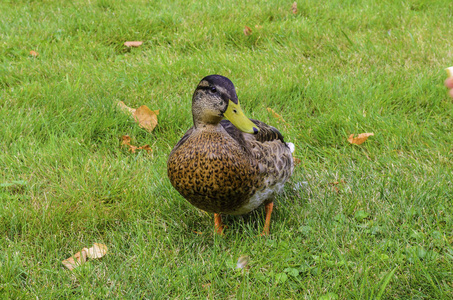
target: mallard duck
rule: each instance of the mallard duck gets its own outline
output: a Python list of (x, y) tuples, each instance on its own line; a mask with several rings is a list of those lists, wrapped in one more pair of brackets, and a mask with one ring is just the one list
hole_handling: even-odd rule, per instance
[(193, 127), (189, 129), (172, 150), (168, 158), (167, 167), (168, 176), (173, 187), (186, 199), (193, 205), (200, 209), (214, 214), (216, 232), (223, 235), (222, 214), (237, 215), (248, 213), (265, 203), (266, 219), (262, 235), (269, 235), (270, 220), (273, 207), (274, 196), (283, 188), (284, 184), (292, 174), (294, 166), (291, 145), (284, 142), (282, 134), (275, 128), (257, 120), (248, 119), (241, 109), (233, 83), (226, 77), (219, 75), (211, 75), (202, 79), (198, 85), (193, 95), (192, 102)]

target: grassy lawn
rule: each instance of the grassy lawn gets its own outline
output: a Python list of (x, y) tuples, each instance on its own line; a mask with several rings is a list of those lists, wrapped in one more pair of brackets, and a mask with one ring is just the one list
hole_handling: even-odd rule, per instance
[[(0, 297), (26, 299), (88, 298), (203, 299), (451, 299), (453, 295), (453, 102), (444, 88), (445, 68), (453, 65), (453, 3), (449, 0), (414, 0), (400, 1), (354, 0), (298, 1), (296, 15), (291, 12), (292, 1), (150, 1), (138, 0), (20, 1), (0, 1)], [(227, 226), (225, 237), (214, 236), (213, 216), (194, 208), (173, 189), (166, 175), (166, 160), (174, 144), (192, 124), (191, 97), (198, 82), (208, 74), (224, 74), (234, 82), (245, 114), (277, 127), (296, 147), (295, 155), (301, 161), (276, 203), (269, 237), (258, 237), (264, 223), (264, 208), (245, 216), (224, 218)], [(115, 106), (119, 100), (134, 108), (143, 105), (160, 110), (158, 127), (149, 134)], [(100, 260), (93, 260), (70, 272), (60, 262), (95, 242), (107, 244), (110, 252)], [(154, 152), (139, 151), (132, 153), (120, 145), (122, 135), (130, 135), (135, 146), (149, 144)], [(364, 132), (376, 134), (360, 146), (348, 144), (347, 136)], [(237, 259), (244, 254), (250, 258), (247, 268), (236, 270)], [(139, 48), (125, 48), (124, 41), (144, 41)], [(268, 107), (283, 117), (286, 123), (274, 118)], [(243, 31), (247, 24), (253, 31), (248, 37)]]

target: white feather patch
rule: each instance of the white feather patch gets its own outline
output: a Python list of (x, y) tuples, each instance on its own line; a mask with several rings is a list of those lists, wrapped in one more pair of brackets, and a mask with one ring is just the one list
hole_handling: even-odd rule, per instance
[(271, 197), (273, 193), (278, 193), (284, 186), (284, 182), (279, 182), (281, 183), (276, 183), (273, 187), (269, 187), (261, 191), (256, 192), (250, 199), (248, 203), (233, 213), (234, 214), (245, 214), (252, 211), (261, 205), (263, 202)]
[(293, 143), (289, 142), (285, 144), (290, 148), (291, 153), (294, 153), (295, 149), (295, 145)]

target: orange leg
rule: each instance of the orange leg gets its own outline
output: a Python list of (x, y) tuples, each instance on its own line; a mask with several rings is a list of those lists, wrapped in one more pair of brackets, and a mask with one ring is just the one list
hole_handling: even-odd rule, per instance
[(266, 215), (265, 224), (261, 236), (268, 235), (269, 235), (269, 231), (271, 218), (271, 214), (273, 209), (273, 202), (271, 202), (267, 204), (266, 203), (265, 208)]
[(223, 235), (223, 226), (221, 216), (222, 215), (214, 213), (214, 218), (216, 233), (220, 235)]

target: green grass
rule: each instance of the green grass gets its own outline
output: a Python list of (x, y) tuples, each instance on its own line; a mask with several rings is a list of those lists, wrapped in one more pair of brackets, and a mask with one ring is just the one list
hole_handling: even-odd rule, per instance
[[(63, 1), (8, 1), (0, 4), (0, 298), (47, 299), (67, 298), (228, 299), (264, 298), (275, 299), (445, 299), (453, 298), (453, 153), (453, 100), (446, 95), (444, 68), (453, 65), (453, 3), (447, 0), (369, 1), (298, 1), (298, 14), (291, 14), (291, 1)], [(301, 161), (276, 204), (269, 238), (257, 237), (265, 221), (263, 208), (244, 217), (225, 217), (227, 228), (225, 238), (214, 236), (212, 216), (192, 207), (171, 186), (166, 175), (166, 160), (173, 146), (191, 125), (191, 96), (200, 78), (213, 73), (225, 75), (234, 82), (246, 114), (280, 128), (286, 139), (296, 144), (296, 155)], [(151, 134), (138, 127), (135, 122), (115, 108), (119, 99), (134, 108), (144, 104), (160, 111), (158, 127)], [(105, 243), (110, 251), (102, 260), (91, 261), (71, 273), (60, 262), (93, 242)], [(135, 145), (149, 144), (153, 149), (152, 156), (142, 152), (133, 154), (120, 147), (121, 135), (130, 135)], [(346, 142), (350, 133), (372, 132), (376, 134), (359, 147)], [(246, 270), (234, 269), (240, 255), (251, 256)], [(128, 49), (122, 43), (133, 40), (145, 41), (140, 48)], [(289, 125), (281, 124), (265, 108), (272, 107)], [(253, 29), (251, 37), (243, 34), (245, 24)], [(36, 58), (29, 55), (30, 49), (40, 53)]]

